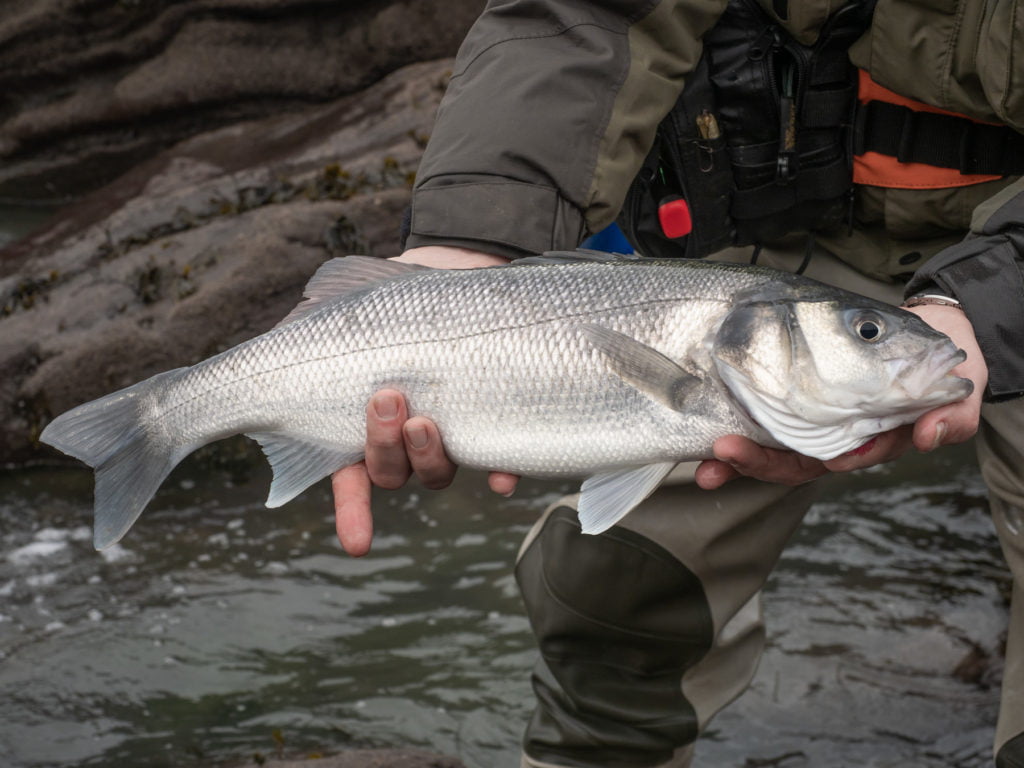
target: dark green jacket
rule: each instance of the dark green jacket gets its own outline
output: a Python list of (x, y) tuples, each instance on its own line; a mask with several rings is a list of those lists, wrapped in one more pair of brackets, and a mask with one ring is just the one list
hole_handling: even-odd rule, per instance
[[(701, 54), (701, 38), (723, 12), (727, 0), (504, 0), (491, 2), (465, 39), (416, 181), (408, 247), (431, 244), (458, 245), (512, 257), (573, 246), (615, 219), (630, 184), (652, 143), (657, 125), (673, 104)], [(946, 191), (863, 189), (857, 209), (858, 227), (854, 235), (826, 238), (826, 246), (868, 274), (900, 280), (917, 267), (910, 289), (933, 286), (959, 297), (975, 326), (990, 369), (990, 399), (1024, 394), (1024, 285), (1019, 266), (1024, 260), (1024, 184), (1007, 181)], [(981, 120), (1004, 123), (1024, 133), (1024, 0), (878, 0), (871, 28), (851, 49), (851, 59), (878, 82), (909, 97)], [(770, 14), (779, 5), (789, 6), (783, 24), (800, 42), (812, 43), (825, 20), (841, 4), (831, 0), (759, 1)]]

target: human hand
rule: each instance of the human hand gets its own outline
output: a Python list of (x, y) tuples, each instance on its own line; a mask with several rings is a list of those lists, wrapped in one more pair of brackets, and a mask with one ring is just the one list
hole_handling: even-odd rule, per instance
[(424, 246), (407, 250), (391, 260), (401, 262), (412, 263), (439, 269), (464, 269), (503, 265), (509, 263), (508, 259), (495, 255), (452, 246)]
[[(332, 477), (337, 536), (344, 549), (353, 556), (361, 556), (369, 552), (373, 531), (371, 492), (373, 486), (390, 489), (400, 488), (414, 473), (426, 488), (437, 489), (448, 487), (458, 467), (447, 457), (436, 424), (423, 417), (410, 418), (404, 397), (396, 390), (382, 390), (372, 397), (366, 411), (367, 439), (364, 461), (338, 470)], [(439, 268), (472, 268), (507, 263), (501, 257), (455, 248), (432, 246), (408, 250), (395, 260)], [(492, 473), (488, 484), (496, 492), (506, 495), (513, 493), (518, 477), (503, 473)]]
[(715, 458), (702, 462), (696, 472), (696, 481), (700, 487), (711, 490), (741, 476), (789, 485), (799, 485), (831, 472), (847, 472), (894, 460), (912, 448), (926, 453), (941, 446), (963, 442), (971, 438), (978, 428), (982, 398), (987, 382), (988, 370), (977, 343), (971, 323), (960, 309), (945, 306), (925, 305), (906, 310), (917, 314), (935, 329), (949, 336), (955, 345), (967, 353), (967, 358), (952, 371), (957, 375), (969, 379), (975, 384), (972, 393), (964, 400), (934, 409), (924, 414), (912, 425), (906, 425), (878, 435), (853, 451), (825, 462), (790, 451), (766, 448), (738, 435), (728, 435), (716, 440), (713, 447)]

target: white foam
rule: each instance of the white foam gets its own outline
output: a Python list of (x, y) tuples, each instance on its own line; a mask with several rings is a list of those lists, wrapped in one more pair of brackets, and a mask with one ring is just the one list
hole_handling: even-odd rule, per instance
[(118, 543), (104, 549), (99, 551), (99, 553), (107, 563), (116, 563), (128, 559), (132, 557), (132, 552), (128, 550)]
[(34, 538), (38, 541), (66, 541), (70, 536), (70, 531), (65, 529), (49, 528), (45, 528), (36, 532)]
[(26, 577), (26, 584), (31, 587), (40, 587), (51, 586), (58, 581), (58, 574), (54, 572), (48, 572), (50, 573), (38, 574), (34, 574)]
[(35, 560), (51, 556), (67, 548), (67, 540), (39, 540), (14, 550), (8, 554), (8, 560), (13, 563), (18, 564), (23, 564)]

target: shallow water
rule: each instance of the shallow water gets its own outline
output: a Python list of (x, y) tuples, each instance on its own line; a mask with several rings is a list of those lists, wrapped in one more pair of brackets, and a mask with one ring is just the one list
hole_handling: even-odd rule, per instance
[[(380, 494), (374, 553), (358, 561), (342, 555), (334, 537), (327, 487), (320, 485), (280, 510), (262, 508), (270, 473), (262, 467), (209, 470), (190, 460), (172, 475), (149, 510), (121, 544), (101, 554), (90, 547), (91, 476), (85, 470), (41, 470), (0, 472), (0, 754), (8, 766), (188, 766), (276, 753), (329, 752), (352, 746), (420, 746), (459, 756), (472, 768), (517, 765), (519, 732), (531, 708), (528, 675), (535, 651), (510, 572), (516, 549), (537, 515), (564, 486), (531, 483), (509, 501), (485, 495), (482, 476), (466, 472), (447, 493), (407, 491)], [(697, 753), (702, 766), (989, 766), (1008, 578), (985, 510), (984, 490), (967, 451), (959, 450), (832, 482), (798, 533), (773, 577), (766, 598), (771, 643), (752, 689), (717, 719)], [(978, 660), (969, 673), (952, 674), (965, 658)]]

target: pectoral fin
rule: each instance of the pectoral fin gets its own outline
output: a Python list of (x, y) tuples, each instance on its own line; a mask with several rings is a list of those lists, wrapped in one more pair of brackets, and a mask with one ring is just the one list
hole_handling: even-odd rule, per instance
[(699, 388), (701, 378), (687, 371), (677, 363), (656, 350), (624, 334), (593, 324), (588, 324), (581, 327), (587, 339), (607, 357), (611, 369), (626, 382), (672, 410), (685, 411), (687, 398)]
[(613, 471), (592, 476), (582, 483), (578, 514), (583, 533), (598, 534), (610, 528), (654, 491), (675, 466), (675, 461)]

